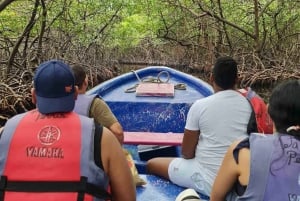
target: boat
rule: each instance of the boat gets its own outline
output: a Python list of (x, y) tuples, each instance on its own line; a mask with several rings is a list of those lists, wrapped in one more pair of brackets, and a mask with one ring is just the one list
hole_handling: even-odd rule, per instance
[[(189, 108), (196, 100), (209, 96), (213, 93), (212, 87), (206, 82), (194, 76), (166, 66), (149, 66), (135, 71), (131, 71), (106, 81), (88, 90), (86, 94), (97, 94), (107, 103), (123, 127), (124, 131), (124, 148), (128, 150), (132, 155), (139, 173), (148, 184), (144, 187), (137, 187), (137, 200), (149, 201), (158, 200), (166, 201), (170, 200), (174, 201), (176, 197), (184, 188), (180, 187), (154, 175), (147, 175), (145, 168), (145, 161), (152, 157), (159, 156), (179, 156), (180, 150), (180, 145), (182, 138), (186, 119)], [(201, 198), (208, 199), (205, 196)]]
[[(106, 81), (87, 91), (87, 94), (97, 94), (103, 98), (109, 106), (122, 125), (125, 131), (162, 132), (171, 132), (178, 133), (183, 132), (187, 112), (192, 103), (196, 100), (211, 95), (213, 92), (212, 87), (207, 83), (200, 79), (193, 76), (171, 68), (162, 66), (150, 66), (134, 71), (129, 72)], [(148, 82), (149, 80), (153, 80), (153, 83), (157, 82), (173, 84), (175, 89), (176, 86), (184, 86), (174, 90), (174, 95), (165, 96), (157, 94), (154, 95), (142, 96), (137, 95), (136, 92), (130, 90), (139, 84)]]

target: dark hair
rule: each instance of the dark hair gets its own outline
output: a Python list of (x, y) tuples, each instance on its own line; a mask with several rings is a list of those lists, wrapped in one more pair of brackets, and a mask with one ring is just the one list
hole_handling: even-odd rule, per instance
[(238, 75), (237, 68), (237, 62), (232, 58), (228, 56), (224, 56), (226, 57), (221, 57), (217, 59), (213, 68), (213, 77), (216, 84), (220, 87), (225, 90), (233, 88), (236, 83), (236, 79)]
[(290, 80), (280, 84), (274, 88), (270, 97), (268, 111), (271, 117), (274, 122), (277, 132), (285, 134), (289, 134), (300, 137), (300, 130), (294, 129), (288, 132), (287, 129), (292, 126), (300, 126), (300, 80)]
[(75, 85), (76, 85), (80, 88), (81, 88), (83, 84), (86, 77), (86, 73), (84, 69), (81, 65), (75, 64), (77, 65), (72, 66), (71, 68), (74, 74), (75, 80)]

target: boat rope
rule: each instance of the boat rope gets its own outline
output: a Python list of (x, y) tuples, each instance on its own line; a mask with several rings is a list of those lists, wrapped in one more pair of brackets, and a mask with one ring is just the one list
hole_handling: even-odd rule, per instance
[(142, 82), (142, 81), (136, 72), (137, 71), (131, 70), (131, 72), (133, 72), (138, 80), (140, 81), (138, 82)]
[[(170, 79), (170, 75), (169, 72), (165, 71), (162, 71), (158, 73), (157, 77), (155, 77), (149, 76), (142, 79), (140, 78), (136, 72), (137, 71), (131, 70), (135, 75), (139, 82), (133, 86), (125, 90), (125, 93), (131, 93), (136, 92), (136, 90), (137, 86), (141, 83), (168, 83)], [(178, 84), (174, 85), (174, 89), (181, 90), (186, 90), (186, 84), (184, 83), (176, 83)], [(165, 74), (167, 76), (166, 80), (162, 80), (161, 77), (161, 76)]]

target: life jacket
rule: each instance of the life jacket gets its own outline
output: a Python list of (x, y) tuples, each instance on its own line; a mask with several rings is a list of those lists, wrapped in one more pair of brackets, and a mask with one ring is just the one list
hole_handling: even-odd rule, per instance
[(299, 173), (300, 171), (299, 160), (300, 150), (299, 152), (300, 141), (292, 136), (280, 134), (272, 135), (261, 135), (253, 133), (255, 134), (250, 135), (250, 172), (251, 178), (244, 193), (239, 197), (235, 191), (229, 193), (226, 200), (231, 201), (283, 201), (287, 200), (291, 201), (295, 200), (296, 201), (300, 199), (300, 190), (299, 185), (300, 177)]
[(82, 94), (78, 94), (77, 98), (75, 102), (75, 106), (73, 111), (81, 115), (83, 115), (89, 117), (90, 108), (93, 101), (96, 97), (99, 97), (95, 94), (91, 95)]
[(267, 106), (263, 99), (257, 94), (249, 87), (245, 89), (239, 89), (239, 91), (242, 95), (248, 99), (254, 111), (255, 115), (256, 124), (257, 128), (257, 132), (267, 134), (273, 134), (273, 122), (270, 117), (268, 111)]
[(93, 200), (96, 201), (105, 200), (110, 197), (106, 190), (109, 184), (108, 177), (103, 170), (96, 165), (94, 161), (94, 133), (95, 125), (92, 119), (72, 113), (60, 113), (48, 115), (42, 115), (36, 110), (31, 111), (18, 115), (7, 121), (0, 139), (0, 200), (11, 201), (16, 201), (25, 200), (36, 201), (40, 200), (47, 201), (53, 200), (66, 201), (76, 200), (89, 201)]

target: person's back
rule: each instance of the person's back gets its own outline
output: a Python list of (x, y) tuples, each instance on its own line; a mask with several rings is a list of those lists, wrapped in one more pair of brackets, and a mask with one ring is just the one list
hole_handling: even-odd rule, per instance
[(181, 186), (195, 189), (198, 192), (209, 195), (211, 190), (212, 184), (225, 153), (230, 144), (235, 140), (243, 138), (247, 136), (247, 127), (251, 112), (251, 107), (247, 100), (236, 90), (235, 86), (238, 78), (237, 67), (237, 63), (230, 57), (223, 57), (216, 60), (211, 77), (215, 94), (197, 101), (192, 105), (188, 113), (186, 123), (182, 145), (182, 158), (170, 159), (152, 159), (148, 161), (147, 166), (149, 172), (155, 174), (162, 176)]
[(214, 183), (210, 201), (222, 201), (226, 198), (229, 201), (267, 201), (298, 200), (300, 197), (299, 178), (300, 168), (299, 164), (300, 146), (300, 81), (293, 80), (281, 84), (274, 89), (270, 98), (268, 111), (275, 125), (276, 131), (275, 135), (263, 135), (252, 133), (250, 137), (240, 142), (236, 142), (231, 145), (227, 152), (217, 177)]
[[(250, 117), (251, 109), (247, 100), (234, 90), (225, 90), (216, 93), (205, 99), (200, 100), (193, 105), (189, 117), (192, 120), (186, 119), (190, 124), (186, 124), (186, 128), (192, 129), (200, 129), (201, 132), (195, 153), (195, 159), (205, 168), (210, 184), (212, 184), (215, 177), (220, 166), (227, 149), (235, 140), (244, 138), (244, 137), (248, 136), (246, 128)], [(192, 123), (191, 122), (198, 120), (199, 127), (195, 128), (196, 122)], [(193, 115), (200, 115), (198, 118)]]
[(123, 144), (124, 136), (123, 129), (121, 125), (107, 104), (99, 96), (95, 95), (86, 95), (86, 91), (88, 87), (88, 77), (84, 69), (81, 65), (75, 65), (71, 67), (75, 77), (75, 82), (79, 89), (79, 93), (77, 99), (75, 103), (74, 111), (79, 114), (93, 118), (94, 118), (97, 123), (106, 127), (112, 131), (115, 135), (121, 144)]
[[(300, 141), (289, 135), (275, 135), (266, 137), (261, 135), (251, 134), (249, 141), (249, 145), (251, 146), (250, 153), (250, 162), (251, 164), (250, 173), (253, 177), (248, 184), (249, 187), (241, 197), (237, 199), (238, 195), (234, 193), (234, 196), (229, 199), (232, 200), (243, 200), (246, 198), (250, 201), (258, 200), (261, 197), (263, 201), (267, 201), (271, 200), (275, 201), (290, 200), (294, 197), (300, 198), (299, 177), (300, 170), (299, 163), (299, 156), (300, 152), (297, 147), (300, 147)], [(275, 188), (278, 193), (274, 193)], [(241, 157), (243, 157), (242, 153)]]
[(37, 109), (18, 115), (7, 121), (0, 139), (0, 166), (2, 187), (4, 200), (84, 200), (91, 200), (93, 196), (95, 200), (104, 200), (108, 199), (119, 200), (135, 200), (135, 190), (130, 171), (120, 145), (112, 133), (106, 128), (98, 125), (91, 119), (72, 112), (77, 92), (74, 82), (74, 76), (67, 65), (57, 60), (51, 60), (40, 65), (34, 77), (34, 88), (32, 92), (33, 102), (37, 104)]
[(235, 61), (229, 57), (224, 57), (217, 60), (212, 73), (212, 81), (215, 92), (214, 94), (206, 98), (196, 101), (190, 108), (185, 128), (186, 130), (194, 132), (200, 131), (200, 135), (198, 141), (195, 152), (195, 158), (198, 162), (205, 170), (207, 186), (208, 190), (210, 190), (220, 165), (227, 150), (231, 143), (238, 139), (241, 139), (247, 136), (247, 127), (251, 112), (251, 108), (249, 103), (235, 88), (237, 76), (237, 70)]

